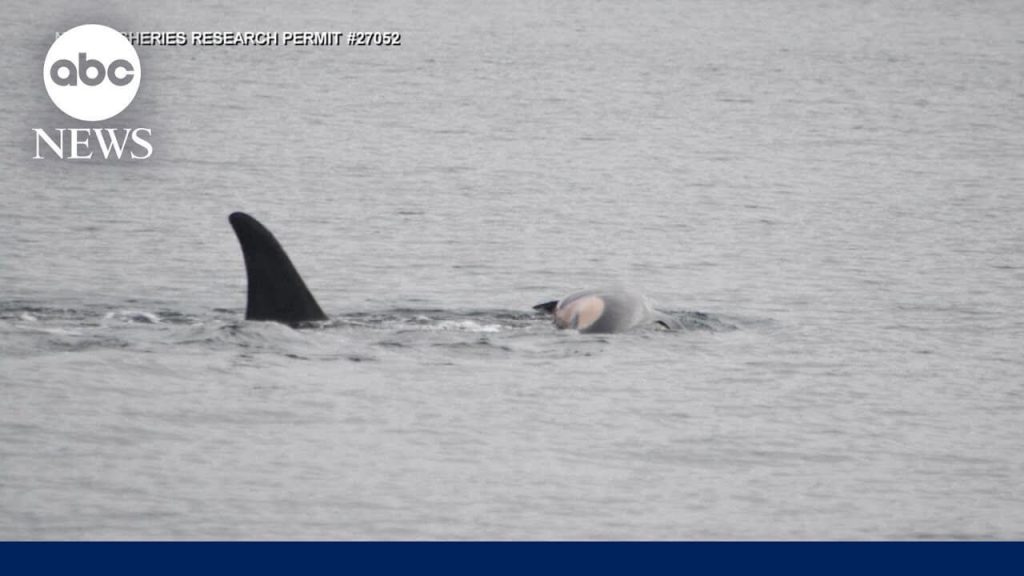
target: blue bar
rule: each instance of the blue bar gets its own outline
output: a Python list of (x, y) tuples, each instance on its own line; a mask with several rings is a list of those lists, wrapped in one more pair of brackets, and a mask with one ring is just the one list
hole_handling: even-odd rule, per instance
[(26, 543), (0, 543), (0, 569), (5, 574), (78, 574), (87, 573), (147, 575), (156, 574), (265, 574), (324, 573), (420, 574), (427, 571), (445, 574), (558, 574), (562, 576), (586, 573), (629, 574), (756, 574), (771, 573), (820, 575), (859, 574), (1021, 574), (1024, 544), (991, 542), (865, 543), (648, 543), (644, 542), (622, 543), (455, 543), (378, 543), (374, 542), (354, 543), (150, 543)]

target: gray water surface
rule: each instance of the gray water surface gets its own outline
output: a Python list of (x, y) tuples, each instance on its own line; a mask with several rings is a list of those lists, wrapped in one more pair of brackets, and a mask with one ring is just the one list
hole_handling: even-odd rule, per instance
[[(16, 2), (0, 14), (6, 51), (0, 94), (0, 537), (17, 539), (848, 538), (1024, 539), (1024, 7), (1018, 2), (517, 2), (508, 4), (385, 2), (201, 6), (135, 2)], [(33, 127), (80, 127), (47, 100), (39, 70), (54, 33), (88, 21), (126, 30), (395, 30), (404, 35), (398, 48), (139, 47), (145, 77), (135, 103), (108, 125), (152, 128), (155, 154), (139, 163), (34, 161)], [(244, 321), (245, 277), (241, 253), (225, 217), (247, 210), (274, 231), (332, 321), (307, 330)], [(596, 336), (558, 331), (529, 307), (595, 285), (642, 290), (685, 323), (686, 329)]]

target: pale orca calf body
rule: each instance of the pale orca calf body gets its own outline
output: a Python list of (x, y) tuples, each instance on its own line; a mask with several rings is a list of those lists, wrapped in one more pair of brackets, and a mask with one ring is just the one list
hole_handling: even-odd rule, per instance
[(561, 329), (575, 329), (582, 333), (605, 333), (622, 332), (646, 325), (657, 325), (674, 330), (682, 327), (677, 319), (653, 309), (648, 300), (642, 295), (623, 290), (587, 290), (574, 293), (560, 300), (547, 302), (534, 306), (534, 309), (550, 313), (556, 326)]

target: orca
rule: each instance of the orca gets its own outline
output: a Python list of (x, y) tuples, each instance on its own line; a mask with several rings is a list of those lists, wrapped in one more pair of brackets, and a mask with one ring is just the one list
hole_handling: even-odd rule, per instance
[[(296, 327), (328, 320), (281, 245), (269, 230), (252, 216), (242, 212), (235, 212), (229, 215), (229, 221), (238, 239), (243, 254), (247, 277), (247, 302), (245, 320), (274, 321)], [(568, 295), (564, 298), (535, 305), (534, 309), (551, 314), (557, 327), (561, 329), (575, 329), (582, 333), (607, 333), (627, 331), (645, 325), (657, 324), (672, 330), (680, 329), (683, 325), (677, 319), (653, 309), (646, 298), (638, 294), (622, 290), (587, 290)]]
[(645, 296), (624, 290), (586, 290), (571, 294), (560, 300), (555, 300), (535, 305), (533, 309), (553, 315), (554, 324), (561, 329), (575, 329), (582, 333), (610, 333), (627, 331), (641, 326), (655, 324), (671, 330), (677, 330), (683, 327), (678, 319), (653, 309)]
[(247, 295), (246, 320), (274, 321), (294, 326), (328, 319), (314, 298), (284, 250), (271, 232), (254, 218), (242, 212), (235, 212), (229, 215), (229, 221), (241, 245), (247, 274)]

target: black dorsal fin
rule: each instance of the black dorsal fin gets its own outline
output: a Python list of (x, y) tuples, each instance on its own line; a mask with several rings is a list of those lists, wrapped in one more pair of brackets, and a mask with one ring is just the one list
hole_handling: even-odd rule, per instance
[(553, 314), (559, 302), (558, 300), (550, 301), (538, 304), (532, 307), (535, 310), (544, 312), (549, 314)]
[(270, 231), (254, 218), (242, 212), (230, 214), (229, 219), (242, 248), (247, 273), (248, 289), (246, 319), (275, 321), (295, 325), (305, 322), (326, 320), (327, 318), (308, 289), (284, 250)]

